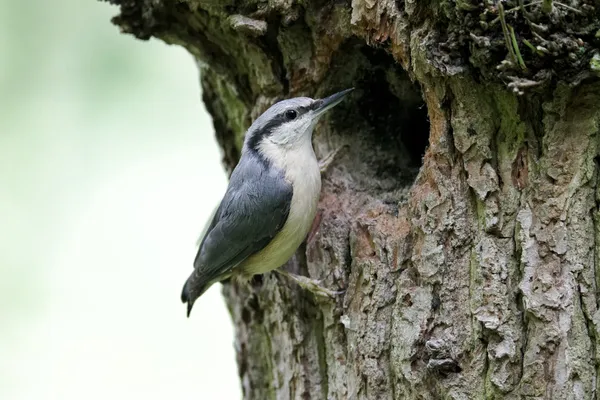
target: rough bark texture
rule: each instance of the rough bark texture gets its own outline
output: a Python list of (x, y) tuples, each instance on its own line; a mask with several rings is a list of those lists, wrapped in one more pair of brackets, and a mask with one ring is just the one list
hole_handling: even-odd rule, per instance
[(315, 297), (273, 272), (244, 286), (226, 284), (224, 290), (235, 325), (239, 370), (245, 399), (591, 399), (597, 397), (600, 317), (598, 306), (600, 220), (598, 173), (600, 110), (599, 1), (590, 1), (360, 0), (347, 1), (239, 0), (112, 0), (122, 6), (115, 23), (143, 40), (151, 36), (185, 46), (199, 61), (204, 101), (212, 116), (227, 168), (235, 166), (244, 132), (252, 120), (277, 99), (298, 95), (321, 96), (352, 86), (358, 89), (317, 127), (313, 144), (319, 157), (343, 145), (349, 146), (325, 176), (315, 231), (287, 269), (321, 280), (324, 287), (347, 291), (334, 300)]

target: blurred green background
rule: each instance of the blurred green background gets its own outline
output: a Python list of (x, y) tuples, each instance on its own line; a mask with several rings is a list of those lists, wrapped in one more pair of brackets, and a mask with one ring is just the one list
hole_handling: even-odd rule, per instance
[(197, 67), (185, 50), (154, 40), (143, 42), (121, 34), (108, 20), (119, 11), (110, 5), (93, 0), (18, 1), (0, 0), (0, 226), (0, 399), (239, 399), (240, 393), (235, 363), (232, 327), (220, 294), (220, 285), (215, 285), (197, 302), (190, 319), (185, 318), (185, 306), (179, 302), (180, 288), (191, 271), (197, 235), (227, 186), (209, 116), (201, 104)]

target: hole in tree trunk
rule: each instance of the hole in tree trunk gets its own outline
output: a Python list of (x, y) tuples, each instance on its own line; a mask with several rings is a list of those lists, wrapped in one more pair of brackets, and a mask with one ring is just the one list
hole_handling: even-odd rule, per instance
[(354, 188), (372, 193), (395, 192), (399, 189), (406, 189), (411, 186), (422, 164), (423, 156), (428, 145), (430, 127), (427, 109), (419, 85), (412, 82), (405, 71), (396, 63), (392, 56), (382, 50), (366, 46), (362, 43), (351, 41), (344, 45), (334, 57), (333, 74), (329, 81), (339, 88), (354, 86), (356, 89), (349, 101), (341, 103), (332, 114), (331, 123), (334, 130), (350, 136), (343, 139), (351, 148), (345, 173), (351, 175)]
[(394, 148), (401, 151), (405, 157), (400, 163), (404, 166), (415, 168), (421, 167), (423, 156), (429, 140), (429, 123), (426, 106), (419, 86), (411, 82), (405, 71), (395, 64), (393, 58), (381, 50), (377, 50), (370, 48), (364, 48), (363, 52), (371, 63), (372, 69), (365, 71), (356, 83), (362, 94), (358, 104), (358, 110), (382, 140), (382, 144), (392, 144)]

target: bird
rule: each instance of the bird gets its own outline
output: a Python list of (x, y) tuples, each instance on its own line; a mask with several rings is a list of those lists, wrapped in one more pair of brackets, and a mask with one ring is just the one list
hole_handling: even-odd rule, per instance
[[(270, 107), (253, 122), (246, 132), (239, 162), (231, 174), (227, 189), (203, 234), (194, 262), (194, 270), (184, 284), (181, 295), (182, 302), (187, 304), (188, 318), (195, 302), (213, 284), (229, 278), (245, 279), (277, 269), (290, 259), (307, 236), (316, 214), (321, 187), (321, 169), (312, 145), (312, 133), (320, 117), (342, 101), (354, 88), (349, 88), (324, 98), (295, 97), (277, 102)], [(297, 281), (302, 284), (309, 278), (301, 277)]]

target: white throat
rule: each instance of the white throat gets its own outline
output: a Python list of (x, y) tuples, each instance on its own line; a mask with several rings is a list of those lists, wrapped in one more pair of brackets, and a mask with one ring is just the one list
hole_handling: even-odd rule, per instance
[(271, 162), (273, 166), (284, 172), (285, 176), (294, 187), (294, 191), (296, 191), (295, 183), (301, 183), (304, 177), (312, 179), (315, 171), (319, 172), (319, 186), (320, 184), (320, 174), (317, 160), (310, 139), (310, 135), (306, 138), (302, 137), (293, 142), (286, 142), (283, 144), (273, 142), (269, 137), (263, 139), (258, 148), (259, 153), (264, 157)]

